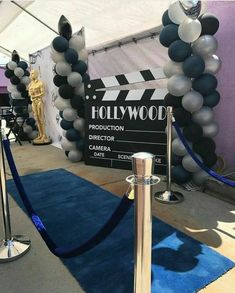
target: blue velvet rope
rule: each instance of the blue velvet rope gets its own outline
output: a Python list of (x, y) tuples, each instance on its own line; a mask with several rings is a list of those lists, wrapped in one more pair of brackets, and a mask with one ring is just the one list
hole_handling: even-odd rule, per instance
[(125, 194), (122, 199), (114, 212), (108, 220), (100, 230), (92, 237), (87, 241), (80, 246), (62, 247), (58, 247), (54, 242), (48, 233), (40, 218), (36, 213), (33, 208), (29, 200), (22, 183), (16, 167), (10, 147), (10, 143), (7, 139), (3, 139), (3, 144), (5, 152), (11, 172), (19, 194), (24, 205), (33, 223), (38, 231), (45, 242), (50, 251), (55, 255), (62, 258), (67, 258), (74, 257), (80, 255), (89, 250), (93, 248), (105, 239), (116, 227), (131, 207), (133, 200), (129, 199)]
[(203, 164), (197, 157), (188, 144), (181, 131), (176, 121), (174, 121), (173, 124), (174, 127), (178, 135), (178, 136), (189, 154), (201, 169), (202, 169), (211, 176), (218, 180), (219, 181), (232, 187), (235, 187), (235, 182), (224, 177), (218, 174)]

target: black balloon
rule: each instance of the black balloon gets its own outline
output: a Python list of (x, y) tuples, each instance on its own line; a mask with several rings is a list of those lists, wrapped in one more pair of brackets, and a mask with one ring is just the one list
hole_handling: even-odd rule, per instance
[(78, 95), (74, 95), (71, 99), (71, 105), (73, 108), (79, 110), (77, 109), (84, 108), (84, 101), (82, 97)]
[(77, 63), (78, 59), (78, 54), (76, 50), (72, 48), (68, 48), (64, 53), (64, 55), (65, 59), (68, 63), (73, 64)]
[(22, 83), (19, 83), (17, 86), (17, 90), (20, 92), (25, 92), (26, 90), (26, 85)]
[(220, 96), (219, 92), (215, 91), (213, 92), (209, 95), (208, 96), (204, 96), (204, 104), (202, 105), (206, 106), (211, 107), (211, 108), (216, 106), (218, 104), (220, 100)]
[(81, 151), (82, 153), (84, 150), (84, 140), (83, 139), (79, 139), (76, 143), (76, 145), (77, 149)]
[(90, 81), (90, 77), (88, 73), (85, 73), (82, 77), (82, 81), (85, 83)]
[(80, 139), (80, 134), (76, 129), (72, 128), (70, 129), (68, 129), (66, 133), (66, 138), (70, 141), (76, 141)]
[(73, 97), (74, 93), (74, 88), (68, 84), (64, 84), (60, 86), (58, 91), (60, 96), (65, 99), (71, 99), (69, 98)]
[(30, 127), (34, 127), (36, 122), (34, 118), (31, 117), (26, 120), (26, 124), (32, 126)]
[(175, 40), (177, 41), (172, 42), (169, 47), (168, 52), (168, 56), (169, 54), (170, 59), (176, 62), (182, 62), (191, 55), (192, 51), (192, 49), (190, 43), (183, 42), (182, 40)]
[(59, 34), (68, 40), (71, 38), (72, 34), (72, 28), (70, 23), (67, 18), (63, 15), (62, 15), (59, 20), (58, 24), (58, 28)]
[(175, 155), (173, 152), (172, 157), (172, 165), (180, 165), (182, 162), (183, 157), (181, 156)]
[(175, 119), (179, 125), (181, 127), (189, 125), (192, 121), (191, 118), (191, 114), (189, 112), (182, 108), (175, 108), (173, 112)]
[(84, 106), (80, 108), (77, 110), (77, 112), (79, 117), (84, 118), (85, 116), (85, 107)]
[(203, 74), (194, 80), (192, 86), (195, 91), (197, 91), (203, 95), (208, 95), (210, 94), (216, 89), (217, 85), (217, 79), (213, 75), (206, 73), (204, 74)]
[(61, 36), (59, 36), (55, 38), (54, 39), (52, 43), (54, 49), (58, 52), (65, 52), (69, 47), (69, 43), (67, 39)]
[(166, 10), (162, 16), (162, 22), (163, 26), (169, 25), (170, 24), (174, 24), (169, 17), (168, 10)]
[(22, 99), (12, 99), (12, 106), (15, 107), (24, 107), (28, 105), (26, 104), (28, 104), (26, 100)]
[(11, 69), (6, 69), (4, 73), (7, 78), (9, 79), (14, 75), (14, 71), (10, 70)]
[(201, 35), (214, 35), (217, 31), (219, 27), (219, 21), (215, 15), (208, 13), (206, 13), (202, 15), (199, 17), (200, 24), (201, 22), (202, 30)]
[(173, 107), (174, 108), (180, 108), (182, 105), (182, 97), (178, 97), (173, 95), (169, 93), (167, 94), (166, 95), (164, 99), (164, 103), (166, 107), (169, 106)]
[(193, 123), (189, 125), (185, 127), (184, 126), (183, 133), (184, 135), (187, 140), (194, 143), (195, 142), (199, 141), (202, 138), (203, 134), (203, 130), (201, 126), (195, 123)]
[(18, 67), (23, 68), (21, 69), (26, 70), (28, 68), (28, 64), (24, 61), (20, 61), (18, 64)]
[(73, 72), (77, 72), (81, 74), (82, 75), (84, 75), (85, 74), (87, 70), (87, 66), (86, 63), (80, 60), (80, 62), (79, 60), (76, 64), (72, 65), (72, 70)]
[(188, 77), (192, 78), (196, 78), (200, 76), (203, 73), (205, 69), (205, 63), (203, 59), (199, 56), (197, 55), (193, 55), (195, 56), (191, 56), (186, 59), (183, 64), (183, 68), (184, 74)]
[(191, 179), (191, 173), (187, 171), (180, 165), (178, 165), (174, 166), (171, 170), (172, 180), (178, 184), (183, 184), (187, 182)]
[(160, 33), (159, 40), (162, 45), (166, 47), (169, 47), (171, 43), (179, 39), (178, 30), (178, 26), (174, 24), (170, 24), (168, 25), (167, 25), (162, 29)]
[(30, 76), (30, 72), (27, 70), (25, 70), (24, 75), (25, 76)]
[(11, 78), (10, 76), (10, 80), (13, 85), (16, 85), (20, 83), (20, 79), (16, 76), (14, 74)]
[(66, 119), (62, 119), (60, 122), (60, 125), (62, 129), (67, 130), (71, 128), (73, 128), (73, 122), (65, 120)]
[(20, 58), (18, 53), (15, 49), (14, 51), (13, 49), (12, 56), (11, 60), (17, 63), (18, 64), (20, 60)]
[(207, 155), (203, 157), (203, 162), (206, 166), (210, 168), (214, 166), (216, 164), (217, 160), (217, 155), (214, 153), (210, 153), (212, 154), (207, 154)]
[(58, 87), (59, 87), (64, 84), (67, 84), (67, 76), (63, 76), (56, 74), (53, 79), (54, 84)]
[(216, 146), (215, 142), (210, 138), (204, 137), (197, 142), (193, 144), (193, 151), (198, 154), (203, 158), (210, 154), (215, 152)]
[(27, 99), (29, 98), (28, 91), (26, 90), (21, 92), (21, 96)]

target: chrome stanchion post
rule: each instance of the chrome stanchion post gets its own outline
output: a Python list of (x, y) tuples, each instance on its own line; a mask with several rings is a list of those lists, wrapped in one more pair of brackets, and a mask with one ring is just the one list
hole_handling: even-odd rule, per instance
[(132, 156), (133, 170), (134, 175), (128, 176), (126, 180), (134, 186), (135, 212), (135, 261), (134, 284), (134, 293), (151, 293), (151, 262), (152, 240), (152, 214), (151, 210), (152, 194), (152, 185), (157, 184), (160, 180), (159, 178), (153, 175), (153, 170), (154, 166), (155, 156), (149, 153), (140, 152), (142, 153), (137, 153)]
[(182, 202), (184, 198), (182, 193), (176, 191), (172, 191), (171, 188), (171, 177), (172, 157), (172, 122), (173, 116), (172, 111), (172, 107), (167, 107), (167, 175), (166, 173), (167, 180), (166, 187), (166, 191), (160, 191), (155, 193), (154, 198), (158, 201), (162, 203), (173, 204), (177, 203)]
[(2, 139), (4, 130), (2, 130), (1, 125), (1, 119), (0, 122), (0, 128), (1, 128), (0, 135), (0, 174), (1, 176), (0, 193), (2, 205), (3, 222), (4, 230), (4, 239), (0, 241), (0, 262), (7, 262), (12, 261), (20, 257), (26, 253), (30, 248), (30, 240), (29, 240), (22, 236), (12, 236), (11, 232), (11, 228), (10, 215), (8, 197), (6, 183), (4, 155)]

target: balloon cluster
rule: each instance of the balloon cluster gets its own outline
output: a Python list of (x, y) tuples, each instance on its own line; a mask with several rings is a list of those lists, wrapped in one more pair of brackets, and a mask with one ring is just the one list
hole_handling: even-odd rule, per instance
[[(214, 115), (212, 109), (219, 103), (220, 95), (216, 90), (217, 84), (217, 80), (214, 75), (218, 72), (221, 66), (221, 60), (215, 54), (218, 45), (215, 37), (213, 36), (217, 31), (219, 27), (219, 21), (214, 15), (206, 13), (200, 16), (200, 1), (191, 0), (187, 1), (174, 1), (165, 12), (162, 17), (163, 28), (160, 34), (159, 39), (162, 45), (168, 48), (168, 53), (170, 60), (163, 66), (164, 73), (168, 79), (167, 85), (168, 93), (165, 97), (165, 105), (173, 107), (174, 116), (180, 127), (181, 127), (185, 137), (200, 160), (209, 168), (213, 167), (217, 161), (217, 156), (215, 153), (216, 146), (212, 138), (217, 135), (219, 129), (218, 125), (214, 120)], [(188, 154), (185, 148), (174, 131), (172, 144), (173, 158), (172, 178), (175, 182), (182, 184), (192, 179), (196, 184), (201, 185), (208, 175), (202, 171)]]
[(60, 35), (53, 40), (51, 48), (51, 54), (52, 60), (56, 63), (55, 68), (54, 84), (58, 87), (58, 97), (55, 101), (55, 106), (59, 111), (61, 119), (60, 125), (63, 130), (63, 138), (61, 141), (61, 145), (64, 150), (66, 155), (73, 163), (81, 160), (83, 156), (84, 142), (84, 130), (85, 122), (84, 118), (85, 114), (84, 97), (85, 97), (84, 86), (84, 82), (89, 80), (90, 78), (87, 73), (87, 64), (88, 54), (85, 48), (85, 39), (80, 35), (72, 35), (72, 29), (68, 20), (62, 15), (59, 21), (59, 31)]
[(20, 139), (23, 140), (30, 139), (34, 139), (37, 135), (37, 131), (36, 122), (33, 117), (29, 118), (30, 114), (32, 117), (32, 110), (30, 98), (28, 94), (27, 86), (31, 82), (29, 77), (30, 73), (28, 70), (28, 65), (25, 61), (21, 61), (18, 53), (14, 50), (12, 54), (12, 60), (6, 64), (5, 76), (10, 79), (10, 83), (7, 88), (10, 94), (10, 104), (12, 105), (14, 113), (17, 115), (16, 121), (19, 127), (16, 130), (18, 133), (22, 126), (24, 133), (20, 133)]

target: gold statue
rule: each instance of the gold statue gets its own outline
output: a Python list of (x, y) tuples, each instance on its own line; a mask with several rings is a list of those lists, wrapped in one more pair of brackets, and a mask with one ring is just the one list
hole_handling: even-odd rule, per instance
[(42, 81), (38, 79), (38, 71), (34, 70), (31, 70), (30, 75), (31, 81), (28, 87), (28, 91), (31, 98), (32, 104), (32, 109), (37, 123), (38, 129), (39, 132), (38, 137), (33, 140), (33, 143), (39, 145), (47, 144), (51, 143), (51, 140), (47, 137), (45, 129), (44, 118), (44, 110), (43, 97), (45, 94), (45, 89)]

